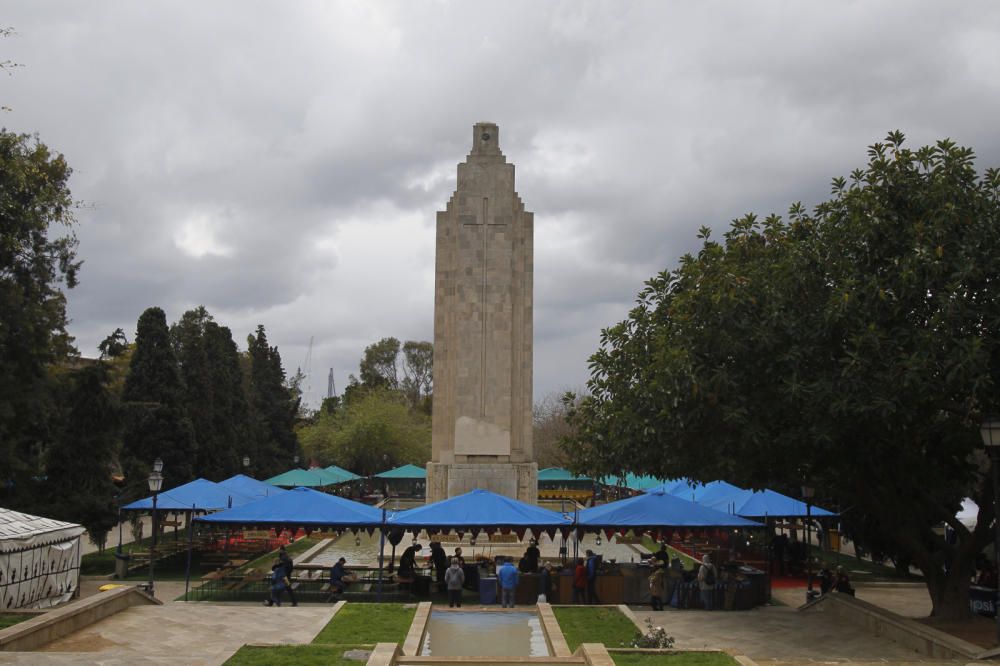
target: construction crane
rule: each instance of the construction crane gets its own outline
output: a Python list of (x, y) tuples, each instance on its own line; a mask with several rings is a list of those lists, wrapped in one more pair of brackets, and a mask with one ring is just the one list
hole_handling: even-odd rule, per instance
[(314, 336), (310, 336), (309, 342), (302, 371), (303, 376), (303, 380), (305, 384), (303, 388), (303, 395), (307, 400), (311, 392), (311, 365), (314, 340)]

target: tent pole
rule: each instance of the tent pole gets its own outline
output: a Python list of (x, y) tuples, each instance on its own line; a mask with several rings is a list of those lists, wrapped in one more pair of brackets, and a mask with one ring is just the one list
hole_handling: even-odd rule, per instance
[(188, 601), (188, 595), (190, 579), (192, 553), (193, 531), (193, 517), (195, 505), (192, 505), (192, 509), (187, 516), (188, 538), (187, 555), (185, 579), (185, 588), (184, 601)]
[(384, 552), (386, 517), (386, 510), (383, 505), (382, 512), (382, 519), (380, 527), (380, 545), (378, 565), (379, 567), (378, 576), (377, 601), (381, 604), (383, 588), (383, 574)]

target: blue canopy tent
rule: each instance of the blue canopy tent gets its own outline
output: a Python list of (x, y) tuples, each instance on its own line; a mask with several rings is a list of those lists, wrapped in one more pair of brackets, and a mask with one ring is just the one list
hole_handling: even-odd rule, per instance
[[(699, 504), (745, 517), (758, 518), (772, 517), (777, 518), (803, 518), (807, 516), (807, 504), (803, 502), (769, 489), (759, 491), (743, 490), (731, 495), (719, 497), (713, 500), (699, 500)], [(808, 515), (814, 518), (835, 516), (835, 513), (811, 504), (808, 508)]]
[(685, 480), (674, 485), (669, 492), (674, 496), (708, 506), (710, 503), (745, 492), (742, 488), (720, 480), (707, 483), (692, 483)]
[[(158, 511), (191, 511), (202, 512), (217, 511), (250, 503), (259, 498), (246, 495), (202, 478), (193, 481), (157, 494), (156, 507)], [(153, 509), (153, 498), (149, 497), (132, 502), (122, 507), (122, 511), (145, 511)]]
[(661, 490), (653, 490), (633, 497), (581, 510), (576, 523), (582, 529), (603, 529), (620, 528), (641, 529), (674, 528), (763, 527), (760, 523), (703, 506), (672, 495)]
[(196, 519), (196, 522), (214, 525), (280, 526), (312, 528), (322, 527), (358, 529), (363, 527), (372, 530), (383, 523), (382, 511), (361, 503), (307, 488), (299, 487), (232, 509)]
[(422, 530), (447, 532), (453, 529), (460, 533), (470, 531), (475, 537), (480, 531), (511, 530), (523, 535), (525, 529), (542, 530), (554, 535), (556, 529), (568, 530), (572, 525), (572, 520), (564, 515), (482, 489), (476, 489), (464, 494), (421, 507), (393, 514), (387, 521), (387, 527), (416, 531)]
[(217, 483), (218, 485), (245, 496), (258, 499), (263, 497), (267, 497), (285, 492), (282, 488), (264, 482), (242, 474), (239, 474)]

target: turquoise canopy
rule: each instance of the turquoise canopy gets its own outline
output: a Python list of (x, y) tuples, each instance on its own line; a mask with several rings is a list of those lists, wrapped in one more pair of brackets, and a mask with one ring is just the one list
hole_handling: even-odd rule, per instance
[(553, 467), (539, 470), (538, 475), (538, 481), (545, 481), (549, 482), (560, 481), (591, 481), (590, 477), (578, 476), (574, 475), (569, 471), (563, 468)]
[(334, 475), (323, 468), (315, 467), (308, 470), (294, 469), (266, 480), (265, 482), (274, 486), (293, 487), (323, 487), (343, 483), (348, 480), (339, 475)]
[(329, 474), (336, 478), (342, 479), (340, 482), (345, 482), (357, 480), (363, 478), (358, 475), (351, 472), (336, 465), (331, 465), (323, 469)]
[(376, 474), (376, 478), (389, 479), (426, 479), (426, 470), (413, 464), (405, 464), (405, 465), (383, 472)]

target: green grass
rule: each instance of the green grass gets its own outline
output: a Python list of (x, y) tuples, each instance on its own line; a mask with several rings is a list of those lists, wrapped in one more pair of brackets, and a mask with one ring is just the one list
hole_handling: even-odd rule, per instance
[(729, 655), (721, 652), (679, 652), (670, 654), (611, 653), (612, 659), (617, 666), (645, 666), (649, 665), (684, 666), (732, 666), (739, 663)]
[(638, 631), (634, 624), (616, 608), (600, 607), (591, 608), (583, 607), (553, 607), (554, 613), (571, 651), (575, 651), (582, 642), (601, 643), (608, 647), (621, 647), (635, 637)]
[(361, 644), (372, 644), (382, 642), (390, 642), (403, 643), (416, 611), (415, 606), (406, 606), (398, 604), (348, 603), (338, 612), (313, 640), (313, 644), (330, 644), (348, 641)]
[(19, 623), (36, 617), (36, 615), (24, 613), (26, 614), (0, 614), (0, 629), (3, 629), (15, 625)]
[[(832, 570), (838, 565), (843, 566), (853, 582), (909, 581), (918, 582), (923, 580), (923, 576), (912, 574), (901, 575), (894, 567), (876, 564), (867, 559), (859, 559), (854, 556), (821, 550), (815, 546), (811, 546), (811, 552), (821, 568), (824, 564)], [(860, 571), (866, 572), (862, 574), (856, 573)]]
[(244, 646), (224, 663), (229, 666), (269, 666), (275, 664), (290, 664), (308, 666), (357, 666), (363, 662), (343, 660), (343, 652), (354, 649), (372, 650), (374, 646), (362, 644), (342, 644), (338, 645), (304, 645), (261, 647)]

